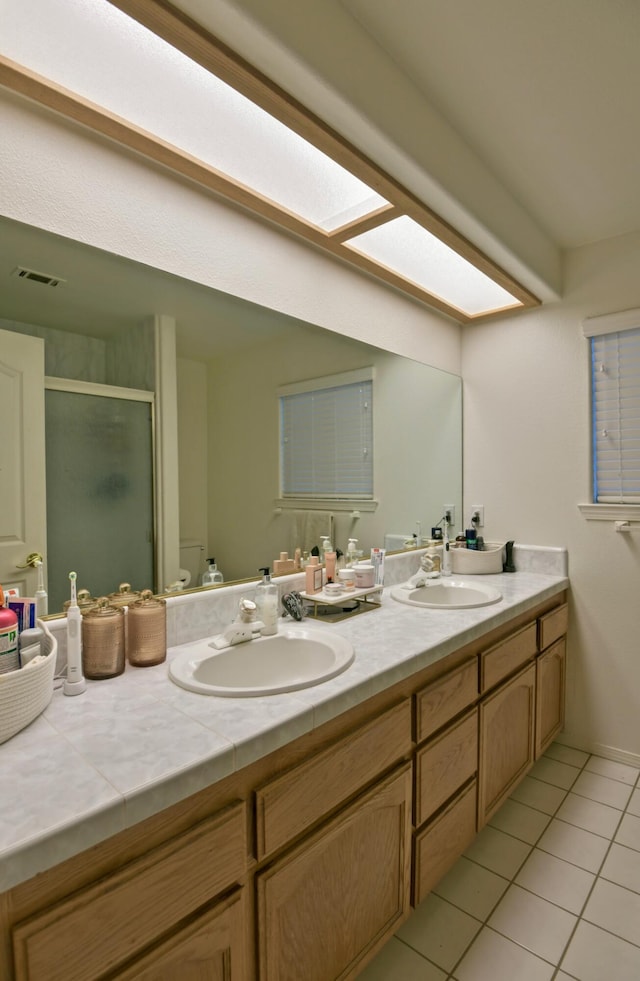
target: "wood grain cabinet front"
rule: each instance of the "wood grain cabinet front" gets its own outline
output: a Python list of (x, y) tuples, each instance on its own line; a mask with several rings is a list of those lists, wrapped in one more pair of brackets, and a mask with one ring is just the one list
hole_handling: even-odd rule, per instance
[(417, 752), (416, 761), (415, 823), (418, 828), (429, 818), (465, 783), (477, 773), (478, 759), (478, 741), (477, 737), (478, 717), (477, 709), (473, 709), (463, 719), (447, 728), (440, 736), (432, 740)]
[(410, 912), (411, 814), (411, 768), (407, 763), (378, 784), (300, 845), (257, 876), (259, 974), (261, 981), (335, 981), (356, 977), (363, 964), (401, 924)]
[(239, 880), (245, 873), (247, 857), (244, 804), (238, 803), (194, 826), (190, 831), (171, 840), (87, 888), (80, 890), (51, 908), (13, 927), (13, 943), (16, 981), (94, 981), (113, 974), (118, 968), (143, 951)]
[(474, 703), (478, 696), (478, 668), (477, 657), (474, 656), (452, 671), (448, 672), (415, 695), (416, 709), (416, 741), (421, 743)]
[(421, 902), (449, 870), (459, 857), (474, 840), (476, 832), (477, 786), (475, 780), (460, 791), (441, 812), (416, 835), (415, 844), (413, 901), (415, 905)]
[(407, 698), (376, 718), (270, 782), (256, 792), (257, 853), (260, 860), (292, 840), (334, 810), (409, 754), (412, 748), (411, 727), (411, 701)]
[(236, 890), (229, 898), (205, 912), (125, 970), (118, 972), (118, 981), (246, 981), (249, 976), (246, 952), (246, 935), (244, 890)]
[(481, 829), (532, 765), (534, 760), (535, 692), (536, 664), (531, 663), (480, 703), (479, 738), (478, 829)]
[(562, 637), (538, 657), (536, 664), (536, 717), (535, 758), (539, 758), (562, 728), (564, 723), (566, 654), (566, 639)]

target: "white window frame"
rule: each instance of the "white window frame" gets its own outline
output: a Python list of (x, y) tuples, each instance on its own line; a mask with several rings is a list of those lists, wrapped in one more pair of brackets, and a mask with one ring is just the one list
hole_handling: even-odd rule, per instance
[[(591, 477), (593, 502), (588, 504), (580, 504), (578, 508), (587, 520), (604, 520), (617, 522), (616, 528), (621, 531), (640, 530), (640, 495), (638, 500), (615, 500), (615, 495), (610, 495), (610, 499), (595, 501), (597, 460), (595, 441), (597, 437), (595, 430), (596, 422), (593, 389), (594, 367), (592, 354), (589, 360), (589, 371), (591, 394), (591, 418), (590, 422), (592, 453)], [(617, 340), (624, 340), (624, 332), (640, 332), (640, 309), (637, 308), (585, 319), (583, 323), (583, 332), (593, 350), (594, 338), (607, 339), (609, 335), (616, 335), (609, 338), (615, 345)], [(624, 421), (620, 419), (615, 421), (614, 426), (624, 428)], [(638, 378), (640, 384), (640, 363), (637, 370)]]
[[(377, 502), (374, 498), (373, 427), (373, 396), (374, 368), (369, 366), (364, 368), (280, 386), (277, 390), (279, 414), (280, 495), (275, 504), (280, 507), (313, 508), (332, 510), (375, 510)], [(369, 490), (345, 493), (340, 471), (336, 473), (337, 482), (331, 486), (311, 486), (308, 492), (299, 490), (299, 484), (292, 488), (286, 487), (286, 473), (292, 471), (284, 456), (284, 412), (297, 404), (310, 408), (314, 395), (323, 399), (324, 408), (329, 410), (327, 423), (331, 429), (315, 433), (317, 445), (312, 448), (313, 457), (321, 461), (324, 455), (330, 469), (335, 457), (329, 445), (323, 445), (323, 440), (343, 436), (346, 448), (363, 437), (360, 480), (370, 478)], [(344, 399), (359, 396), (352, 390), (366, 385), (364, 409), (367, 415), (364, 433), (359, 432), (362, 418), (342, 409), (339, 403)], [(339, 423), (333, 431), (330, 418), (333, 411)], [(309, 396), (308, 400), (291, 399), (286, 406), (284, 401), (292, 396)], [(327, 406), (327, 398), (335, 393), (336, 404)], [(314, 440), (314, 434), (310, 433), (309, 437)]]

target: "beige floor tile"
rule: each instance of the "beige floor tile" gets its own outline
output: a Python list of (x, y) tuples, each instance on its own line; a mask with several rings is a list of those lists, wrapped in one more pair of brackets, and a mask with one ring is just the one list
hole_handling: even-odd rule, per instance
[(593, 755), (585, 766), (585, 770), (593, 772), (633, 785), (640, 774), (640, 769), (630, 765), (604, 759)]
[(358, 981), (419, 981), (446, 981), (448, 975), (405, 944), (393, 937), (371, 963), (358, 976)]
[(576, 916), (513, 884), (509, 889), (488, 921), (489, 926), (533, 953), (555, 964), (559, 961), (577, 921)]
[(589, 923), (580, 921), (561, 965), (570, 975), (583, 981), (637, 981), (640, 976), (640, 948), (633, 945)]
[(538, 760), (534, 766), (529, 772), (529, 776), (543, 781), (566, 790), (570, 789), (572, 785), (579, 775), (580, 769), (576, 767), (568, 765), (562, 762), (543, 756)]
[(596, 883), (583, 913), (584, 919), (601, 927), (631, 943), (640, 945), (640, 895), (606, 880), (599, 879)]
[(601, 837), (554, 818), (538, 843), (537, 847), (579, 867), (591, 872), (598, 872), (609, 846), (609, 841)]
[(480, 922), (434, 894), (430, 894), (425, 901), (418, 906), (411, 917), (399, 930), (395, 936), (401, 940), (435, 964), (446, 971), (450, 971), (465, 951), (481, 927)]
[(550, 821), (550, 816), (516, 801), (508, 799), (490, 820), (490, 825), (531, 845), (535, 844)]
[(596, 875), (535, 848), (515, 879), (516, 884), (555, 904), (572, 913), (579, 914), (584, 905)]
[(613, 843), (609, 851), (603, 867), (600, 873), (601, 877), (625, 887), (640, 894), (640, 852), (630, 849), (618, 844)]
[(579, 795), (622, 810), (627, 806), (632, 790), (629, 785), (602, 775), (585, 770), (580, 775), (571, 789), (572, 794)]
[(563, 789), (527, 776), (521, 782), (512, 793), (510, 799), (514, 800), (550, 815), (554, 814), (565, 798), (567, 791)]
[(554, 967), (528, 951), (488, 928), (484, 927), (454, 973), (455, 981), (519, 981), (550, 981), (554, 971)]
[(447, 875), (439, 882), (434, 891), (438, 895), (477, 919), (484, 921), (490, 914), (508, 887), (508, 880), (462, 856)]
[(579, 796), (571, 792), (564, 801), (557, 813), (556, 818), (575, 826), (610, 839), (614, 836), (623, 814), (620, 810), (587, 798)]
[(623, 817), (619, 828), (614, 839), (620, 844), (625, 845), (640, 852), (640, 818), (627, 813)]
[(544, 756), (570, 765), (576, 766), (581, 768), (589, 760), (589, 753), (557, 743), (554, 743), (545, 751)]
[(574, 981), (574, 977), (567, 974), (561, 971), (560, 970), (555, 977), (554, 981)]
[(514, 877), (531, 851), (531, 846), (491, 826), (485, 826), (465, 853), (466, 857), (486, 868), (510, 880)]
[(628, 812), (636, 816), (640, 816), (640, 789), (635, 789), (632, 794), (627, 807)]

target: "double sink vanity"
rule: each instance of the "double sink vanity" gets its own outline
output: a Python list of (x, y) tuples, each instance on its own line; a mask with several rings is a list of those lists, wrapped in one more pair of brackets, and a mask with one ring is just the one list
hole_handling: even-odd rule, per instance
[[(203, 977), (239, 981), (328, 981), (355, 978), (464, 850), (563, 726), (568, 581), (564, 551), (522, 548), (516, 552), (516, 573), (460, 578), (458, 605), (421, 608), (396, 595), (417, 565), (416, 555), (387, 557), (387, 585), (379, 607), (338, 623), (281, 621), (275, 661), (297, 636), (319, 644), (318, 665), (334, 647), (348, 662), (306, 685), (248, 697), (208, 694), (168, 678), (168, 665), (206, 663), (207, 639), (227, 623), (249, 586), (231, 586), (169, 601), (169, 664), (127, 670), (119, 678), (89, 684), (85, 695), (67, 699), (58, 690), (43, 716), (0, 749), (0, 778), (12, 791), (11, 805), (0, 805), (0, 846), (2, 850), (0, 978), (35, 981), (80, 981), (112, 977), (150, 981)], [(499, 597), (477, 606), (460, 604), (463, 589), (497, 591)], [(229, 657), (256, 657), (265, 638), (231, 648)]]

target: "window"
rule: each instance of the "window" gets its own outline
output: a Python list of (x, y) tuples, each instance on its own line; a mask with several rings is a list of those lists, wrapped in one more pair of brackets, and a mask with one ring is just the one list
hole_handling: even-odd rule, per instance
[(593, 457), (593, 501), (598, 504), (640, 504), (640, 309), (589, 319), (584, 326), (584, 332), (590, 338), (591, 350), (592, 423)]
[(285, 386), (278, 390), (280, 405), (280, 468), (281, 494), (283, 498), (347, 500), (373, 499), (373, 368), (360, 370)]

